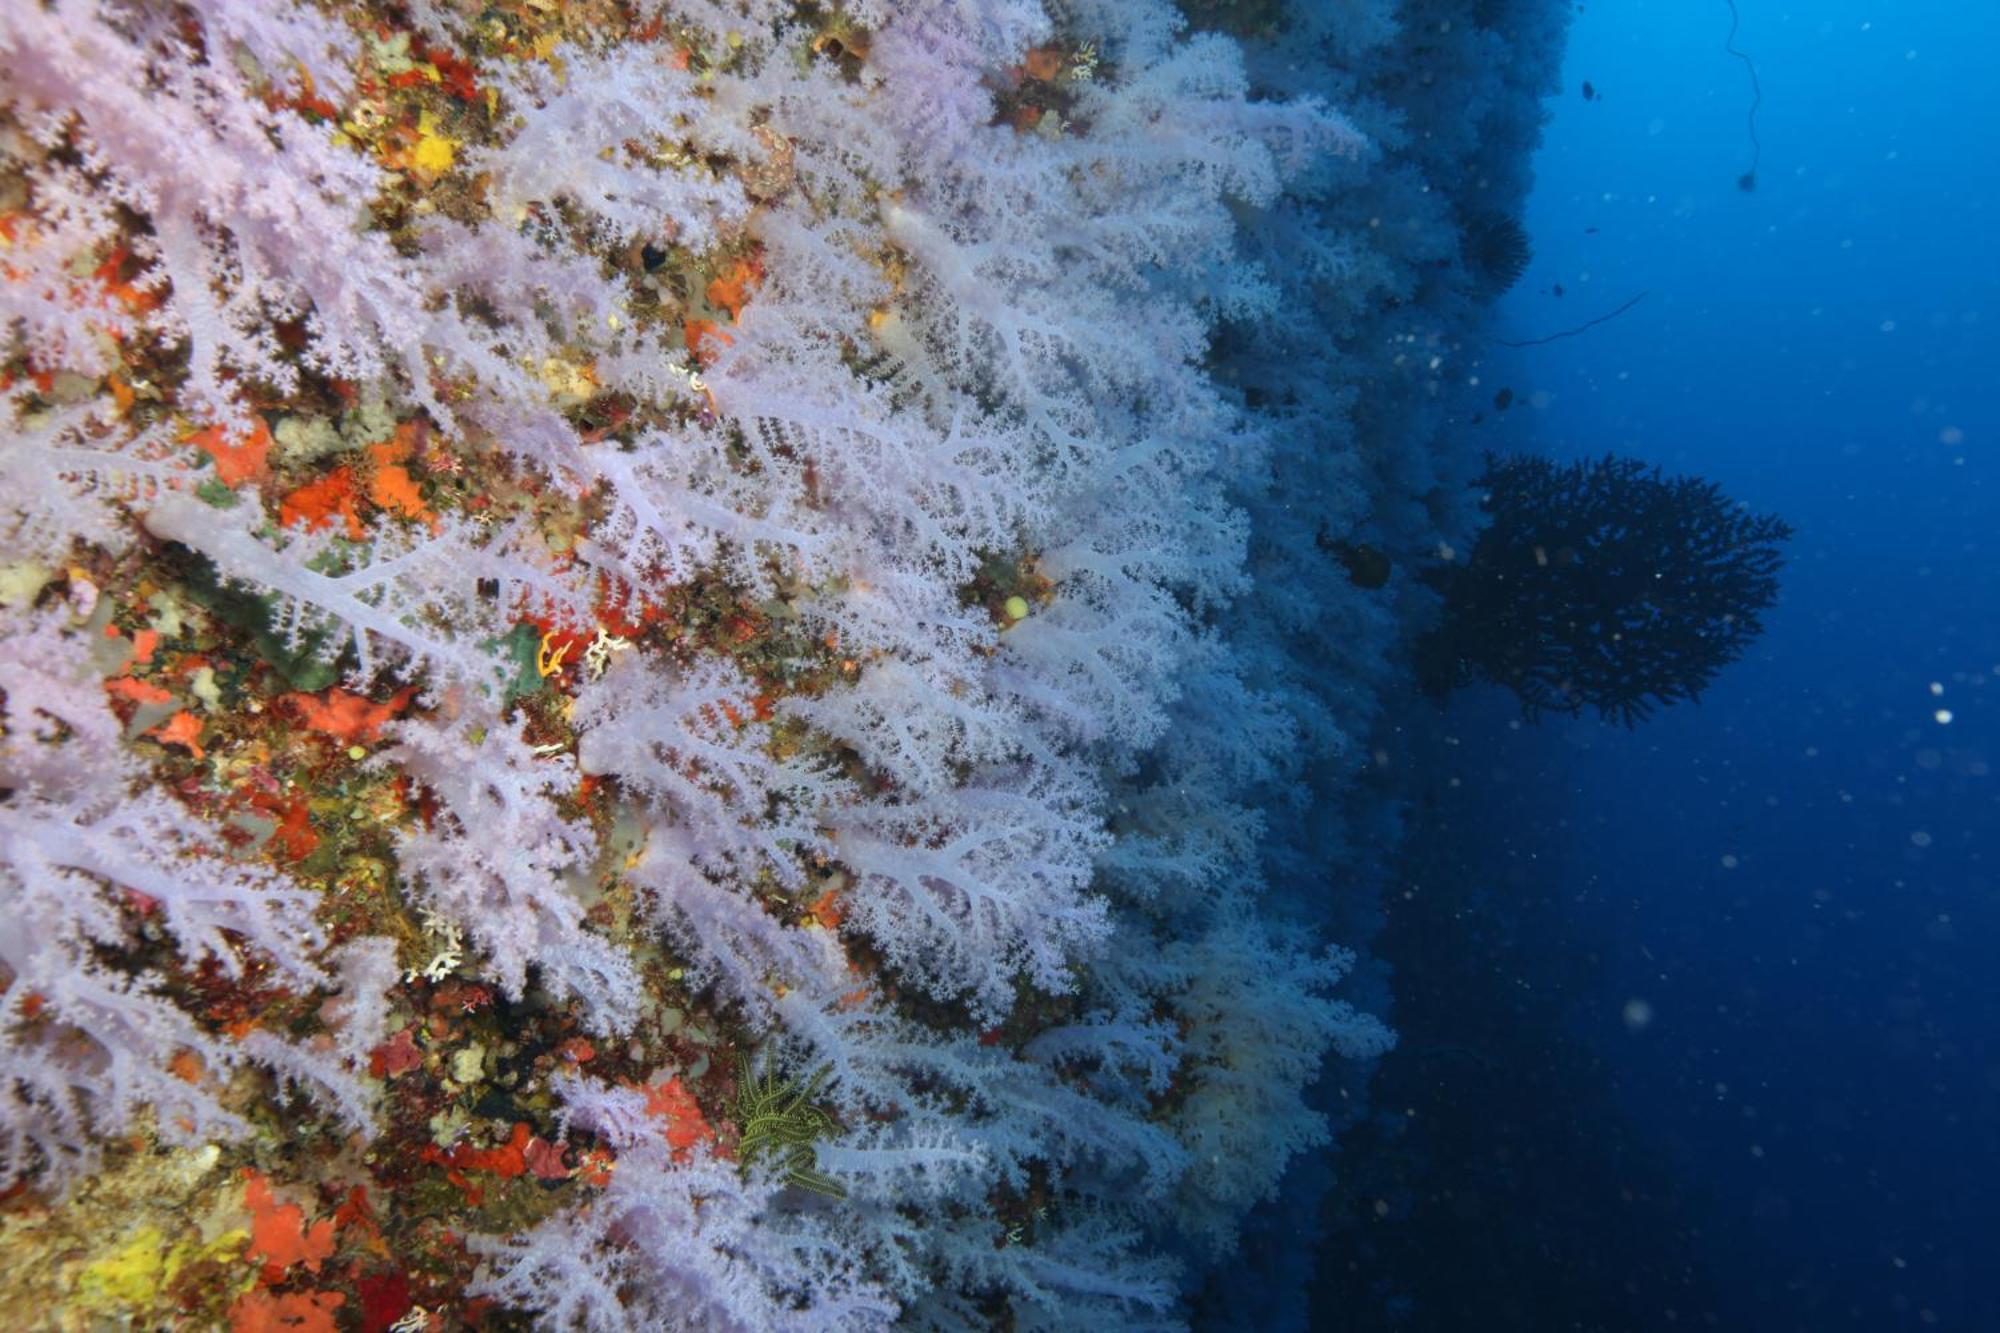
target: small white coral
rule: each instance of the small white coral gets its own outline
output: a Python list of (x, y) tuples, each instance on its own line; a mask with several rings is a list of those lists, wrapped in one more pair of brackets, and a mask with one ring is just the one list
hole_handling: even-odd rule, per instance
[(552, 221), (557, 203), (573, 206), (585, 219), (593, 237), (615, 246), (638, 240), (671, 240), (699, 251), (715, 243), (720, 226), (743, 217), (750, 203), (734, 180), (715, 178), (701, 162), (679, 152), (678, 142), (707, 111), (696, 75), (669, 62), (664, 46), (633, 43), (599, 54), (568, 46), (555, 53), (563, 74), (538, 61), (507, 61), (489, 71), (521, 127), (503, 147), (468, 154), (469, 169), (491, 173), (490, 198), (496, 217), (509, 227), (524, 221), (535, 208)]
[(688, 853), (712, 872), (753, 874), (762, 865), (790, 885), (801, 880), (800, 857), (822, 846), (819, 824), (822, 810), (842, 793), (841, 782), (804, 761), (775, 759), (769, 749), (770, 727), (754, 715), (755, 687), (726, 660), (706, 656), (684, 672), (666, 673), (637, 653), (617, 658), (602, 678), (581, 690), (573, 719), (580, 735), (577, 760), (585, 774), (615, 776), (631, 791), (654, 801), (686, 829)]
[(583, 924), (584, 906), (565, 879), (587, 866), (597, 849), (589, 826), (564, 819), (555, 806), (555, 794), (574, 787), (578, 776), (574, 762), (560, 755), (538, 756), (494, 710), (471, 706), (455, 721), (412, 720), (395, 724), (390, 733), (397, 741), (374, 762), (395, 766), (439, 799), (439, 819), (429, 828), (414, 828), (402, 837), (399, 864), (418, 884), (425, 908), (482, 947), (504, 992), (519, 1000), (532, 965), (554, 995), (580, 999), (589, 1025), (600, 1034), (628, 1029), (636, 1017), (639, 983), (629, 958)]

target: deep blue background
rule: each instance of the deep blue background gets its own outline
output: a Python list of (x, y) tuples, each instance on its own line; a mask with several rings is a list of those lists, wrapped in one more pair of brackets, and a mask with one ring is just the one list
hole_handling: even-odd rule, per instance
[[(1724, 0), (1595, 0), (1580, 10), (1527, 217), (1538, 258), (1498, 312), (1501, 337), (1535, 339), (1649, 292), (1627, 315), (1578, 337), (1494, 357), (1481, 374), (1516, 391), (1517, 407), (1485, 426), (1488, 442), (1565, 458), (1618, 451), (1698, 474), (1797, 527), (1779, 604), (1760, 643), (1699, 704), (1668, 710), (1637, 730), (1557, 719), (1535, 735), (1507, 729), (1491, 699), (1456, 704), (1466, 742), (1528, 776), (1482, 793), (1513, 833), (1510, 859), (1547, 868), (1549, 892), (1607, 952), (1591, 993), (1565, 996), (1577, 1030), (1606, 1056), (1618, 1106), (1710, 1204), (1716, 1323), (1723, 1327), (2000, 1328), (2000, 888), (1995, 877), (2000, 721), (2000, 571), (1993, 556), (2000, 443), (2000, 4), (1741, 1), (1740, 47), (1754, 56), (1763, 87), (1759, 189), (1746, 194), (1748, 76), (1721, 48), (1730, 17)], [(1650, 1024), (1627, 1021), (1632, 1000), (1650, 1006)], [(1633, 1310), (1632, 1327), (1652, 1327), (1660, 1310)]]

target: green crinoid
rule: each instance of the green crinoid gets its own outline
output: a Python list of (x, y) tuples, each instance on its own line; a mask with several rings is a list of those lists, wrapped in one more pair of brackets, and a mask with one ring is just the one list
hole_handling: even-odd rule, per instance
[(838, 1134), (838, 1127), (830, 1114), (811, 1103), (829, 1075), (831, 1066), (819, 1070), (802, 1083), (779, 1077), (774, 1071), (758, 1078), (746, 1056), (739, 1055), (739, 1085), (732, 1112), (740, 1128), (738, 1160), (746, 1173), (757, 1161), (771, 1157), (781, 1168), (786, 1182), (830, 1197), (845, 1198), (846, 1187), (817, 1168), (816, 1142)]

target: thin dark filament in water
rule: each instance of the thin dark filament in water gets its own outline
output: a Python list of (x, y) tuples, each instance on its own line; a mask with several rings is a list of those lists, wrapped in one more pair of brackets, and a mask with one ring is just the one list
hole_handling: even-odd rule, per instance
[(1757, 172), (1761, 159), (1761, 145), (1756, 126), (1756, 117), (1762, 101), (1761, 86), (1754, 64), (1749, 55), (1735, 47), (1735, 38), (1740, 25), (1740, 19), (1735, 0), (1725, 0), (1732, 17), (1731, 27), (1725, 42), (1725, 48), (1728, 53), (1743, 61), (1749, 76), (1753, 92), (1753, 100), (1747, 115), (1748, 133), (1753, 146), (1753, 159), (1750, 169), (1739, 178), (1739, 187), (1746, 191), (1755, 190)]

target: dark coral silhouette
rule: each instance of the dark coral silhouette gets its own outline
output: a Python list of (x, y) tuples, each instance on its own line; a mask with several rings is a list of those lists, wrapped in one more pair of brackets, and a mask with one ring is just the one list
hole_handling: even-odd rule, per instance
[(1462, 232), (1462, 256), (1481, 300), (1494, 301), (1519, 282), (1532, 261), (1533, 250), (1531, 241), (1519, 219), (1503, 213), (1485, 213), (1473, 217), (1464, 224)]
[(1658, 468), (1621, 457), (1559, 465), (1546, 459), (1489, 457), (1480, 485), (1489, 522), (1468, 556), (1426, 572), (1423, 578), (1445, 598), (1442, 621), (1418, 645), (1419, 678), (1436, 695), (1480, 679), (1511, 688), (1531, 720), (1545, 710), (1577, 715), (1587, 707), (1631, 727), (1659, 706), (1695, 698), (1761, 631), (1760, 614), (1775, 602), (1782, 543), (1793, 530), (1777, 517), (1751, 514), (1706, 480), (1663, 476)]

